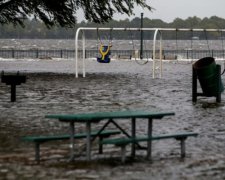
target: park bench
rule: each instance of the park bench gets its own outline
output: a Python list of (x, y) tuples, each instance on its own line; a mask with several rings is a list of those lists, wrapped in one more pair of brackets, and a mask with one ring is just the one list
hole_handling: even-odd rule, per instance
[[(33, 142), (35, 145), (35, 159), (39, 164), (40, 160), (40, 144), (50, 141), (64, 140), (68, 140), (70, 139), (70, 135), (68, 134), (64, 134), (66, 135), (58, 135), (34, 136), (27, 136), (22, 138), (22, 140), (30, 142)], [(101, 131), (99, 134), (99, 131), (95, 131), (91, 132), (91, 137), (94, 137), (98, 136), (99, 138), (99, 142), (103, 141), (103, 139), (108, 137), (112, 135), (116, 135), (122, 133), (118, 130), (104, 130), (106, 131)], [(78, 133), (80, 134), (75, 134), (74, 137), (75, 139), (79, 139), (86, 138), (87, 134), (85, 133)], [(102, 145), (103, 144), (99, 143), (99, 153), (101, 154), (103, 150)]]
[(119, 138), (109, 139), (105, 139), (100, 142), (102, 144), (110, 144), (115, 145), (121, 147), (121, 159), (123, 163), (125, 162), (126, 154), (126, 146), (129, 144), (141, 142), (144, 142), (156, 140), (169, 139), (173, 138), (180, 141), (181, 143), (181, 158), (184, 158), (186, 154), (185, 153), (185, 140), (189, 137), (194, 137), (198, 136), (198, 133), (190, 132), (184, 132), (186, 133), (172, 134), (167, 134), (163, 135), (153, 136), (151, 138), (147, 137), (143, 137), (127, 138)]

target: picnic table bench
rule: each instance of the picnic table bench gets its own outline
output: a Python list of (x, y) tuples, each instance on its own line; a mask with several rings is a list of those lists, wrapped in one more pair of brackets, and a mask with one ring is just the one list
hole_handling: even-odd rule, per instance
[(181, 158), (184, 158), (186, 154), (185, 151), (185, 140), (189, 137), (197, 137), (198, 135), (198, 133), (190, 132), (185, 132), (183, 133), (169, 134), (157, 135), (157, 136), (155, 135), (151, 137), (144, 137), (126, 138), (119, 138), (109, 139), (105, 139), (100, 142), (102, 144), (110, 144), (115, 145), (121, 147), (121, 160), (124, 164), (125, 161), (126, 155), (126, 146), (129, 144), (134, 143), (151, 141), (156, 140), (169, 139), (173, 138), (180, 141), (181, 147)]
[[(21, 139), (24, 141), (33, 142), (35, 145), (35, 158), (36, 162), (40, 163), (40, 145), (43, 143), (51, 141), (68, 140), (70, 139), (70, 135), (69, 134), (66, 134), (62, 135), (52, 135), (34, 136), (26, 136)], [(99, 141), (100, 142), (105, 138), (106, 138), (110, 136), (120, 134), (121, 132), (117, 130), (106, 130), (99, 133), (97, 132), (99, 131), (92, 131), (91, 133), (91, 137), (99, 136)], [(85, 133), (77, 133), (79, 134), (75, 134), (74, 137), (75, 139), (79, 139), (86, 138), (87, 134)], [(103, 152), (103, 148), (101, 143), (100, 143), (99, 144), (99, 152), (100, 154)]]

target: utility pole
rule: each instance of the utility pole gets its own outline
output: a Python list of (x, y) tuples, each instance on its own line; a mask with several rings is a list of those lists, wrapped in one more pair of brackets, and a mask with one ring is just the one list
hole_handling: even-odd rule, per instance
[(140, 59), (143, 59), (143, 29), (142, 31), (143, 25), (143, 13), (141, 13), (141, 34), (140, 47)]

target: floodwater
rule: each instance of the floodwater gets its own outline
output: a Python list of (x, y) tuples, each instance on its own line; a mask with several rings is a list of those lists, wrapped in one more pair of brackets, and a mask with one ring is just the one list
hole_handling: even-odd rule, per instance
[[(6, 74), (18, 72), (27, 76), (27, 83), (17, 86), (17, 102), (10, 102), (10, 87), (0, 82), (0, 179), (110, 179), (123, 180), (133, 179), (138, 180), (143, 179), (203, 179), (225, 179), (225, 97), (223, 92), (221, 103), (216, 103), (215, 97), (198, 97), (197, 103), (192, 103), (192, 64), (188, 62), (171, 61), (163, 63), (163, 77), (152, 79), (152, 61), (144, 65), (140, 65), (133, 61), (113, 61), (109, 64), (100, 64), (92, 60), (86, 60), (86, 78), (74, 78), (74, 62), (70, 60), (63, 60), (59, 61), (49, 60), (30, 61), (26, 60), (17, 60), (15, 61), (0, 61), (0, 71), (4, 70)], [(45, 114), (90, 112), (105, 111), (113, 111), (117, 110), (173, 111), (177, 115), (153, 121), (153, 134), (160, 134), (182, 132), (196, 132), (200, 135), (196, 138), (191, 137), (186, 140), (186, 152), (188, 156), (184, 159), (180, 159), (180, 147), (179, 142), (172, 140), (165, 140), (153, 142), (153, 162), (144, 159), (145, 151), (137, 151), (138, 157), (133, 161), (128, 160), (124, 165), (120, 163), (120, 149), (113, 146), (106, 146), (104, 155), (98, 155), (94, 144), (93, 159), (92, 163), (86, 163), (81, 159), (72, 163), (67, 162), (69, 150), (68, 142), (55, 142), (43, 144), (42, 149), (42, 160), (39, 166), (34, 161), (34, 153), (33, 144), (21, 141), (21, 137), (28, 135), (40, 135), (65, 133), (69, 131), (69, 126), (58, 121), (44, 118)], [(146, 122), (141, 120), (137, 125), (137, 130), (140, 135), (146, 131)], [(121, 123), (125, 129), (130, 130), (130, 120)], [(76, 127), (76, 131), (84, 131), (84, 126), (80, 124)], [(99, 128), (100, 125), (93, 125), (93, 128)], [(224, 74), (222, 80), (225, 85)]]
[[(40, 49), (75, 49), (75, 39), (0, 39), (0, 45), (1, 49), (17, 49), (21, 50)], [(190, 49), (199, 50), (224, 50), (224, 40), (187, 40), (176, 40), (162, 40), (163, 49), (168, 50), (186, 50)], [(110, 41), (106, 39), (102, 39), (101, 43), (108, 45), (111, 41), (112, 49), (113, 50), (123, 50), (121, 49), (127, 50), (140, 49), (140, 40), (122, 40), (114, 39)], [(100, 42), (96, 37), (96, 40), (91, 39), (86, 39), (85, 43), (86, 49), (90, 50), (99, 48)], [(153, 40), (144, 40), (143, 45), (143, 49), (146, 50), (153, 49)], [(78, 43), (79, 47), (82, 47), (82, 40), (79, 40)], [(159, 43), (157, 40), (156, 48), (159, 48)]]

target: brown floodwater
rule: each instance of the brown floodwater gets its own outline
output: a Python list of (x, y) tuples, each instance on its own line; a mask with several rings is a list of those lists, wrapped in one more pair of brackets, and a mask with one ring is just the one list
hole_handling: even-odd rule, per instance
[[(17, 86), (17, 102), (10, 102), (10, 87), (0, 82), (0, 179), (24, 179), (31, 177), (41, 179), (141, 179), (225, 179), (225, 97), (223, 92), (221, 104), (216, 102), (214, 97), (198, 97), (197, 103), (192, 103), (192, 63), (172, 61), (163, 63), (163, 77), (152, 79), (152, 63), (150, 62), (145, 65), (140, 65), (132, 61), (113, 61), (109, 64), (99, 64), (92, 60), (87, 60), (87, 78), (74, 78), (74, 62), (70, 60), (55, 61), (51, 60), (30, 61), (26, 60), (19, 60), (15, 61), (0, 61), (0, 70), (6, 73), (11, 73), (19, 71), (27, 76), (27, 83)], [(200, 135), (196, 138), (188, 138), (186, 142), (187, 157), (181, 161), (179, 154), (179, 143), (173, 140), (166, 140), (153, 142), (153, 162), (149, 162), (142, 158), (145, 152), (140, 152), (140, 159), (128, 162), (124, 165), (120, 164), (119, 159), (115, 160), (96, 163), (97, 154), (90, 165), (67, 163), (67, 158), (69, 147), (68, 143), (47, 143), (44, 148), (44, 160), (39, 166), (34, 163), (33, 145), (22, 141), (21, 137), (28, 135), (54, 134), (67, 133), (69, 129), (68, 124), (64, 124), (54, 120), (43, 118), (47, 114), (92, 112), (103, 111), (114, 111), (117, 110), (175, 111), (176, 115), (172, 117), (166, 117), (160, 120), (154, 120), (152, 132), (156, 134), (197, 131)], [(144, 132), (146, 128), (145, 120), (137, 124), (137, 130), (140, 134)], [(120, 153), (119, 149), (114, 147), (108, 151), (119, 157)], [(126, 129), (130, 128), (129, 121), (125, 121), (121, 124)], [(83, 131), (83, 125), (77, 125), (77, 131)], [(225, 74), (221, 78), (225, 85)], [(95, 124), (95, 128), (101, 125)]]

